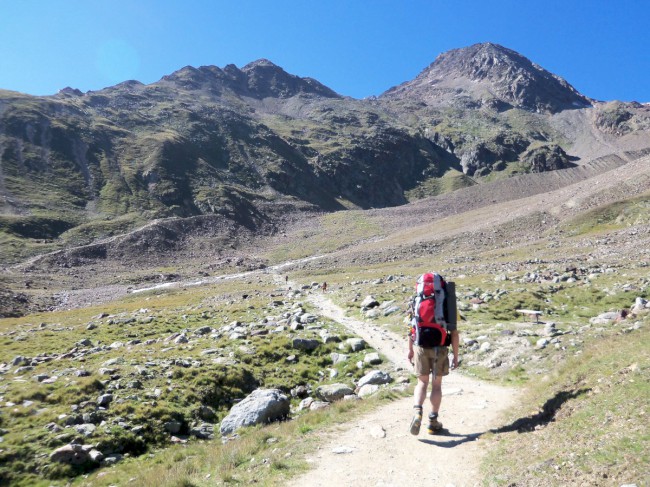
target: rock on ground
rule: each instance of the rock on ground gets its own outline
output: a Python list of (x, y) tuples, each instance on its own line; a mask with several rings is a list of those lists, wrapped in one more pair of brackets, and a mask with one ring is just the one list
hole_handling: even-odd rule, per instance
[(222, 421), (220, 427), (220, 431), (222, 435), (230, 434), (239, 428), (273, 421), (287, 416), (290, 411), (290, 402), (287, 396), (277, 389), (258, 389), (234, 406), (226, 417)]

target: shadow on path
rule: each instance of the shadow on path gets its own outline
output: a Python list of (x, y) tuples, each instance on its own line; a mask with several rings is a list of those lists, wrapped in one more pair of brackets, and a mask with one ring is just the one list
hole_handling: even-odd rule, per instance
[[(437, 439), (419, 439), (419, 442), (444, 448), (452, 448), (460, 445), (464, 443), (474, 441), (481, 437), (485, 433), (456, 434), (450, 433), (445, 431), (445, 432), (436, 436), (431, 437)], [(447, 441), (446, 438), (459, 438)], [(440, 439), (436, 438), (440, 437)]]
[[(452, 448), (467, 442), (474, 441), (487, 433), (497, 434), (517, 431), (519, 433), (524, 433), (533, 431), (539, 426), (545, 425), (554, 420), (556, 415), (559, 410), (566, 402), (590, 391), (592, 389), (585, 388), (573, 391), (561, 391), (545, 402), (540, 412), (536, 414), (526, 417), (517, 419), (510, 424), (495, 429), (491, 429), (486, 432), (465, 434), (458, 434), (450, 433), (445, 429), (440, 435), (440, 439), (419, 439), (419, 442), (444, 448)], [(446, 438), (458, 438), (447, 441)]]
[(490, 430), (493, 434), (517, 431), (519, 433), (534, 431), (537, 426), (545, 425), (554, 420), (559, 409), (568, 401), (589, 392), (592, 389), (584, 388), (579, 390), (569, 391), (561, 391), (545, 402), (540, 412), (533, 415), (515, 420), (511, 424), (503, 426), (497, 429)]

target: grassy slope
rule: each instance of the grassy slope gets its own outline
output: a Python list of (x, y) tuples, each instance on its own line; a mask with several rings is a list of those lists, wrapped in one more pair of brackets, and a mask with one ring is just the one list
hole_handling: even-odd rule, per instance
[[(247, 337), (244, 341), (228, 339), (228, 335), (197, 337), (191, 331), (206, 325), (218, 329), (232, 322), (259, 323), (267, 316), (275, 316), (288, 311), (272, 302), (281, 298), (270, 281), (245, 279), (228, 281), (208, 287), (132, 295), (125, 300), (87, 309), (33, 315), (23, 318), (0, 320), (0, 363), (8, 363), (15, 357), (57, 356), (73, 349), (90, 348), (76, 343), (83, 338), (89, 339), (94, 347), (119, 343), (124, 345), (87, 355), (81, 360), (58, 358), (17, 375), (13, 371), (0, 376), (0, 434), (3, 439), (0, 451), (0, 482), (18, 486), (63, 485), (84, 470), (50, 463), (47, 457), (52, 450), (69, 442), (75, 435), (70, 428), (57, 432), (44, 428), (47, 423), (62, 424), (61, 415), (71, 416), (74, 406), (89, 400), (92, 410), (98, 396), (107, 392), (106, 379), (99, 371), (102, 367), (115, 368), (120, 388), (110, 390), (117, 398), (103, 414), (107, 426), (99, 426), (92, 437), (83, 440), (110, 450), (110, 445), (123, 445), (123, 452), (131, 456), (169, 445), (169, 435), (163, 432), (163, 423), (176, 419), (186, 426), (197, 419), (197, 409), (201, 404), (211, 406), (217, 414), (216, 425), (225, 415), (235, 398), (242, 398), (256, 387), (278, 387), (287, 392), (298, 384), (321, 384), (327, 382), (323, 370), (338, 369), (340, 382), (364, 373), (356, 365), (366, 352), (351, 353), (347, 362), (334, 366), (329, 354), (338, 349), (338, 344), (330, 343), (309, 354), (301, 354), (291, 348), (292, 332)], [(146, 428), (137, 436), (117, 423), (126, 420), (132, 425), (142, 425)], [(169, 338), (185, 330), (191, 342), (177, 346)], [(290, 366), (279, 366), (290, 354), (299, 354), (298, 362)], [(348, 337), (334, 323), (321, 324), (343, 338)], [(58, 379), (50, 384), (34, 380), (38, 373)], [(147, 468), (148, 456), (135, 461), (139, 471)], [(77, 368), (91, 372), (91, 377), (75, 377)], [(304, 330), (298, 336), (317, 336), (317, 331)], [(214, 355), (203, 355), (204, 350), (220, 350)], [(127, 460), (124, 467), (126, 476), (132, 467)], [(217, 472), (230, 468), (218, 463)], [(87, 330), (88, 323), (96, 324), (96, 329)], [(93, 485), (110, 485), (96, 480)], [(141, 386), (130, 386), (136, 379)], [(192, 448), (203, 448), (192, 441)], [(224, 362), (212, 361), (219, 356)]]
[(512, 421), (506, 430), (492, 435), (496, 448), (490, 450), (484, 469), (486, 485), (619, 485), (631, 483), (646, 485), (650, 480), (647, 467), (650, 462), (650, 436), (647, 429), (648, 399), (650, 395), (650, 337), (649, 320), (646, 315), (643, 328), (636, 331), (626, 331), (620, 325), (603, 331), (601, 336), (591, 338), (582, 353), (574, 355), (540, 380), (531, 382), (522, 404), (510, 413), (507, 421)]
[[(512, 479), (522, 485), (566, 482), (570, 475), (583, 476), (588, 484), (604, 474), (627, 478), (605, 458), (614, 447), (634, 479), (640, 479), (640, 468), (648, 459), (634, 460), (635, 454), (647, 445), (647, 436), (643, 436), (644, 415), (633, 398), (647, 395), (647, 329), (647, 317), (642, 328), (611, 346), (611, 332), (595, 328), (575, 339), (576, 344), (558, 350), (548, 348), (535, 360), (505, 371), (477, 366), (469, 370), (488, 379), (530, 384), (530, 398), (506, 423), (522, 418), (555, 396), (563, 400), (552, 424), (532, 434), (498, 433), (490, 441), (501, 444), (508, 454), (488, 460), (486, 482), (506, 484)], [(520, 319), (511, 311), (518, 307), (539, 307), (563, 329), (577, 333), (590, 317), (604, 311), (629, 306), (636, 295), (647, 295), (647, 270), (626, 263), (614, 273), (560, 286), (520, 284), (525, 272), (547, 272), (554, 264), (534, 264), (528, 259), (534, 254), (543, 260), (563, 252), (540, 241), (526, 246), (473, 251), (473, 263), (517, 262), (522, 268), (505, 282), (496, 282), (493, 275), (469, 271), (461, 278), (457, 262), (444, 253), (372, 263), (351, 261), (315, 263), (293, 274), (303, 282), (327, 280), (337, 301), (359, 315), (358, 302), (368, 293), (401, 306), (411, 292), (414, 277), (424, 269), (435, 268), (457, 280), (464, 302), (474, 294), (506, 292), (502, 297), (467, 313), (461, 331), (470, 338), (485, 335), (495, 340), (503, 328)], [(63, 352), (87, 334), (83, 327), (100, 312), (137, 317), (139, 309), (148, 308), (155, 321), (114, 328), (101, 326), (90, 338), (104, 343), (153, 336), (168, 336), (173, 332), (209, 324), (216, 327), (231, 320), (254, 321), (271, 312), (266, 306), (275, 288), (269, 282), (256, 281), (253, 286), (263, 294), (242, 301), (241, 295), (251, 288), (252, 281), (235, 281), (207, 288), (132, 296), (123, 302), (65, 313), (35, 315), (17, 320), (3, 320), (0, 325), (3, 332), (0, 362), (10, 360), (17, 354), (34, 355), (42, 351), (46, 340), (49, 352)], [(208, 485), (215, 479), (228, 482), (279, 482), (305, 465), (287, 455), (313, 445), (309, 432), (341, 419), (334, 410), (332, 417), (302, 419), (277, 429), (246, 433), (242, 442), (221, 446), (197, 442), (125, 461), (107, 475), (102, 471), (87, 480), (94, 485), (111, 485), (136, 477), (133, 485), (150, 485), (164, 479), (163, 485)], [(82, 393), (93, 399), (101, 390), (93, 381), (64, 382), (49, 386), (29, 382), (21, 383), (6, 375), (0, 385), (2, 401), (35, 401), (37, 405), (1, 410), (5, 453), (28, 438), (32, 443), (8, 464), (28, 486), (37, 481), (25, 473), (37, 455), (43, 455), (61, 443), (41, 429), (45, 420), (56, 420)], [(363, 212), (329, 214), (294, 240), (273, 252), (273, 261), (308, 256), (390, 233)], [(565, 427), (574, 432), (588, 431), (603, 441), (590, 449), (603, 448), (605, 455), (585, 455), (590, 462), (561, 459), (561, 463), (548, 462), (548, 450), (541, 451), (538, 464), (529, 470), (528, 456), (517, 453), (528, 450), (534, 435), (550, 435), (543, 440), (563, 452)], [(608, 215), (604, 221), (599, 212), (567, 224), (567, 234), (585, 235), (637, 224), (645, 199), (623, 206), (625, 218)], [(288, 384), (285, 374), (274, 371), (278, 356), (272, 352), (285, 344), (260, 340), (252, 343), (264, 352), (254, 365), (267, 369), (268, 385)], [(625, 419), (625, 429), (634, 433), (631, 442), (612, 434), (613, 441), (594, 433), (619, 420), (596, 415), (607, 409)], [(172, 394), (160, 402), (161, 417), (190, 416), (193, 405)], [(303, 371), (313, 381), (328, 359), (318, 355)], [(389, 328), (402, 333), (402, 314), (379, 319)], [(179, 355), (154, 345), (148, 357), (164, 359)], [(615, 381), (611, 376), (629, 366), (630, 381), (608, 387)], [(223, 344), (206, 344), (182, 350), (183, 357), (194, 357), (208, 346)], [(123, 353), (130, 366), (143, 360), (140, 351)], [(177, 377), (192, 387), (200, 377), (183, 374)], [(567, 407), (584, 404), (585, 414), (576, 417)], [(141, 418), (148, 410), (136, 408), (124, 413)], [(96, 368), (103, 362), (91, 357), (83, 367)], [(580, 380), (597, 393), (581, 393)], [(151, 380), (146, 389), (166, 386)], [(570, 250), (579, 240), (562, 242)], [(563, 477), (553, 476), (564, 468), (570, 473)], [(246, 365), (246, 356), (232, 350)], [(206, 374), (215, 375), (218, 371), (208, 368)], [(279, 441), (267, 443), (270, 434)], [(41, 405), (50, 410), (39, 414)], [(35, 324), (48, 323), (42, 330)], [(600, 346), (600, 355), (591, 352)], [(42, 485), (57, 485), (49, 480)]]

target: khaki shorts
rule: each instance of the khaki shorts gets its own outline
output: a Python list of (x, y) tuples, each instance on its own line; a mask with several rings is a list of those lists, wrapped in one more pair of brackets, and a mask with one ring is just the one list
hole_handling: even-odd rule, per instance
[(445, 376), (449, 374), (449, 368), (448, 347), (423, 348), (418, 346), (414, 346), (414, 373), (419, 376), (424, 375), (434, 374), (434, 376)]

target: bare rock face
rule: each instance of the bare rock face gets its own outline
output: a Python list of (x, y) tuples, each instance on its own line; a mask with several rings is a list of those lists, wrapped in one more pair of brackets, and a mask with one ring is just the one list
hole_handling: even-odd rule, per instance
[(597, 105), (594, 115), (594, 125), (603, 132), (617, 136), (622, 136), (637, 131), (650, 129), (650, 106), (647, 104), (642, 104), (634, 102), (628, 103), (617, 101), (602, 103)]
[(534, 111), (555, 113), (564, 109), (581, 108), (591, 105), (591, 101), (582, 95), (563, 79), (551, 73), (514, 51), (493, 43), (484, 43), (449, 51), (442, 54), (427, 68), (413, 80), (391, 89), (381, 96), (388, 98), (414, 98), (432, 104), (465, 94), (476, 100), (484, 100), (480, 104), (490, 104), (497, 108), (503, 103), (502, 109), (511, 106), (523, 108)]
[(286, 417), (290, 411), (290, 399), (278, 389), (257, 389), (243, 400), (235, 405), (221, 423), (220, 428), (221, 435), (227, 435), (242, 427), (251, 426), (258, 424), (266, 423)]

